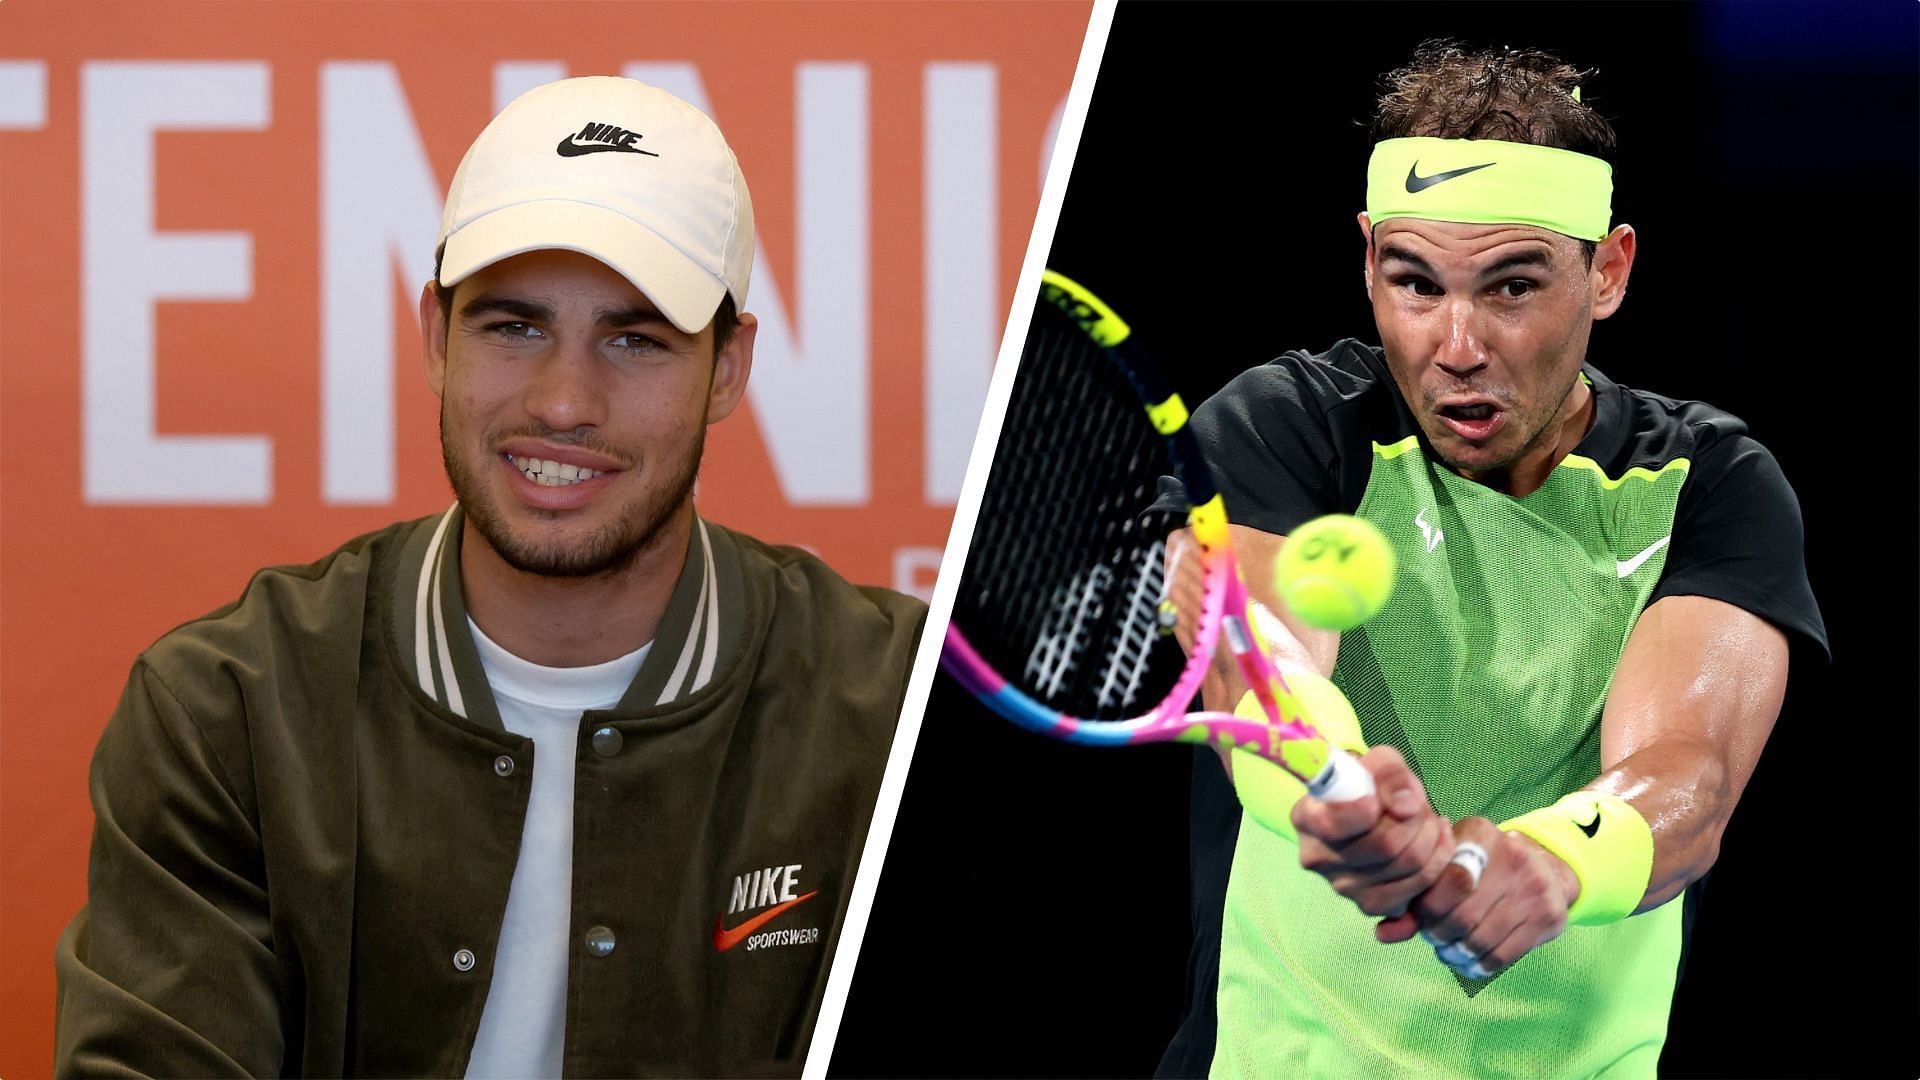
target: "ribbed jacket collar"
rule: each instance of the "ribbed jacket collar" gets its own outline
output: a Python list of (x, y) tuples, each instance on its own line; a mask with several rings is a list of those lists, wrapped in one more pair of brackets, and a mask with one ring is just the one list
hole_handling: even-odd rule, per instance
[[(469, 630), (459, 567), (463, 514), (457, 503), (442, 514), (416, 522), (408, 531), (390, 599), (394, 642), (402, 667), (416, 680), (422, 692), (453, 713), (499, 731), (503, 727)], [(739, 655), (739, 633), (745, 602), (737, 549), (730, 535), (696, 517), (687, 558), (647, 657), (613, 714), (641, 714), (689, 699), (722, 677)]]

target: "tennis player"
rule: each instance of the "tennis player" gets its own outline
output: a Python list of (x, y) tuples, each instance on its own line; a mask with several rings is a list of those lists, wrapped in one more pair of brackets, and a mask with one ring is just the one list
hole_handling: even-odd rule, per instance
[[(1775, 461), (1737, 418), (1700, 402), (1671, 400), (1610, 381), (1588, 355), (1592, 325), (1621, 308), (1637, 251), (1633, 228), (1611, 222), (1611, 127), (1582, 98), (1580, 71), (1545, 53), (1432, 44), (1392, 75), (1376, 111), (1361, 234), (1379, 348), (1348, 339), (1319, 354), (1291, 353), (1240, 376), (1197, 411), (1194, 422), (1237, 527), (1234, 540), (1246, 566), (1269, 565), (1288, 531), (1323, 512), (1353, 512), (1377, 524), (1396, 548), (1400, 578), (1382, 614), (1343, 636), (1291, 623), (1282, 651), (1332, 677), (1357, 707), (1379, 796), (1340, 807), (1302, 798), (1291, 811), (1297, 841), (1245, 819), (1231, 848), (1231, 875), (1197, 872), (1195, 881), (1224, 880), (1221, 910), (1217, 987), (1199, 963), (1189, 1014), (1161, 1066), (1170, 1075), (1653, 1075), (1662, 1045), (1688, 917), (1676, 899), (1705, 873), (1783, 701), (1791, 638), (1825, 649), (1825, 630), (1805, 574), (1799, 504)], [(1230, 708), (1240, 690), (1224, 663), (1204, 692)], [(1486, 853), (1479, 879), (1451, 862), (1463, 846)]]
[(663, 91), (622, 78), (578, 78), (539, 87), (510, 104), (477, 138), (456, 173), (445, 205), (437, 273), (419, 298), (427, 380), (441, 400), (442, 454), (457, 500), (446, 512), (356, 538), (314, 565), (261, 570), (238, 601), (169, 633), (141, 656), (93, 760), (90, 899), (57, 945), (59, 1073), (546, 1076), (799, 1073), (926, 609), (915, 599), (850, 585), (804, 551), (770, 546), (700, 517), (692, 495), (706, 430), (738, 407), (750, 377), (756, 321), (744, 312), (754, 247), (752, 206), (736, 158), (711, 119)]

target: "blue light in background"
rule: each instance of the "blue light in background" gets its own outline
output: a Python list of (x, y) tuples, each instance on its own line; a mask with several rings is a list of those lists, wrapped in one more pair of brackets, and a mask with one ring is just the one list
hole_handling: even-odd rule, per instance
[(1694, 27), (1717, 116), (1707, 135), (1719, 157), (1752, 181), (1794, 175), (1821, 186), (1858, 192), (1889, 183), (1911, 190), (1920, 117), (1915, 104), (1920, 82), (1920, 5), (1908, 0), (1810, 3), (1794, 0), (1703, 3), (1694, 9)]

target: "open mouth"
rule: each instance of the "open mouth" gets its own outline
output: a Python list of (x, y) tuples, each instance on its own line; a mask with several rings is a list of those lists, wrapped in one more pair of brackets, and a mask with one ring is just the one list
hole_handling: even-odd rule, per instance
[(542, 486), (567, 486), (583, 482), (604, 474), (604, 471), (543, 459), (517, 456), (506, 452), (503, 456), (529, 480)]
[(1442, 423), (1458, 436), (1469, 441), (1479, 442), (1488, 439), (1501, 424), (1505, 414), (1493, 403), (1480, 402), (1468, 404), (1452, 404), (1440, 406), (1436, 411)]

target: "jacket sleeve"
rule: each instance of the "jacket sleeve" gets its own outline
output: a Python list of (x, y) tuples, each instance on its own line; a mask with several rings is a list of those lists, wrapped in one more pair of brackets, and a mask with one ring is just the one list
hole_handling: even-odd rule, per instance
[[(91, 762), (90, 792), (96, 818), (89, 863), (89, 900), (56, 944), (56, 1075), (268, 1075), (282, 1071), (284, 1046), (263, 859), (246, 769), (229, 767), (194, 716), (144, 659), (137, 665)], [(240, 696), (234, 692), (230, 727), (244, 744)]]

